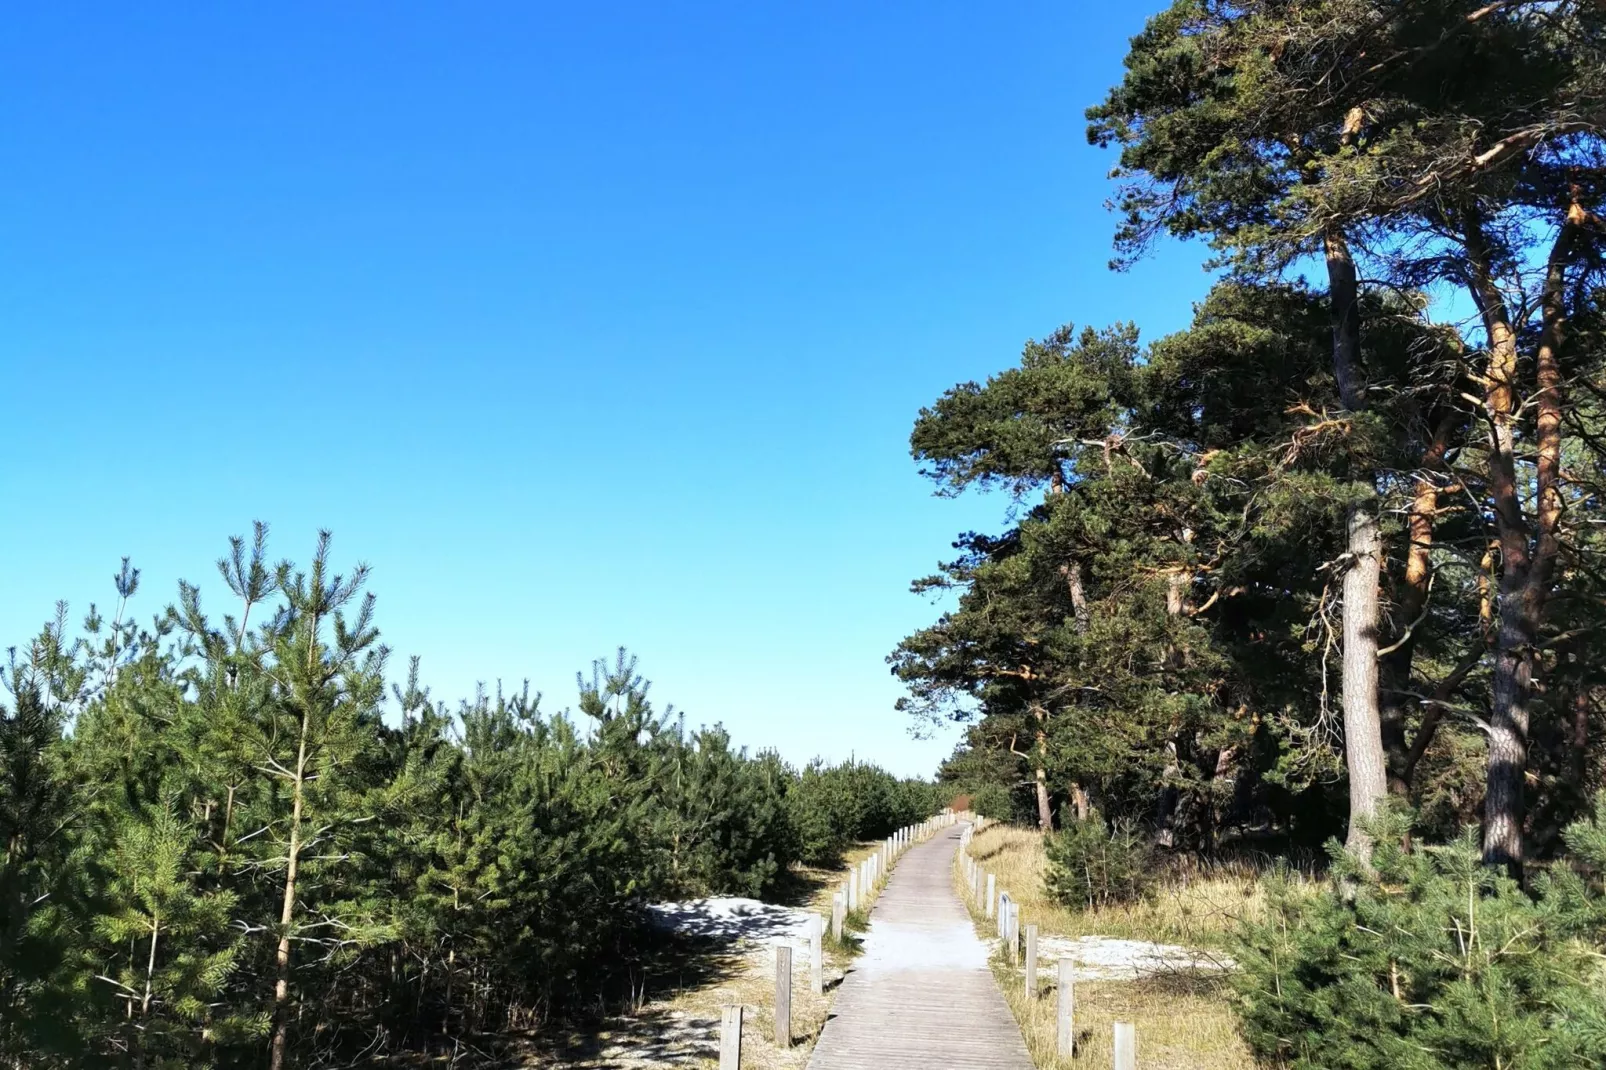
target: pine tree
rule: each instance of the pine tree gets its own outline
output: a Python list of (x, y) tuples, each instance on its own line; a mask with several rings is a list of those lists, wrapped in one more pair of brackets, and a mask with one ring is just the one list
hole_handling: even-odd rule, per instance
[(109, 909), (95, 918), (95, 930), (113, 952), (112, 965), (97, 978), (113, 985), (126, 1009), (118, 1045), (137, 1067), (195, 1067), (215, 1064), (214, 1042), (230, 1043), (261, 1032), (262, 1020), (215, 1010), (235, 965), (243, 938), (231, 924), (236, 897), (225, 889), (202, 890), (193, 883), (198, 845), (192, 823), (180, 817), (173, 799), (146, 813), (125, 815), (114, 837), (107, 861), (108, 881), (101, 894)]
[(0, 841), (6, 846), (0, 870), (0, 1033), (0, 1055), (20, 1070), (40, 1050), (74, 1050), (72, 993), (71, 982), (62, 975), (73, 950), (69, 913), (75, 889), (70, 884), (70, 829), (75, 817), (74, 785), (67, 778), (60, 759), (60, 722), (48, 707), (31, 673), (13, 661), (5, 677), (13, 705), (0, 705)]

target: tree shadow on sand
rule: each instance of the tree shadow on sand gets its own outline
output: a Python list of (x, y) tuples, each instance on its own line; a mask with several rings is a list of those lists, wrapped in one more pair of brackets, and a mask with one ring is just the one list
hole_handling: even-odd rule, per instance
[(579, 1018), (516, 1037), (513, 1046), (521, 1058), (499, 1064), (503, 1066), (576, 1066), (599, 1070), (622, 1070), (644, 1066), (698, 1065), (718, 1055), (719, 1022), (649, 1005), (672, 998), (684, 991), (727, 982), (743, 975), (749, 965), (737, 946), (722, 936), (656, 932), (623, 972), (625, 1013), (618, 1013), (619, 1003), (612, 1004), (614, 1012)]

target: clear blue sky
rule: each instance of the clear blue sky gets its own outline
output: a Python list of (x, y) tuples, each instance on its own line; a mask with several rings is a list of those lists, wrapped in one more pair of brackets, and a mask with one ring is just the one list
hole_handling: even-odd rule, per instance
[(1081, 113), (1118, 74), (1125, 43), (1153, 6), (1061, 3), (932, 3), (29, 4), (10, 6), (0, 49), (0, 360), (3, 370), (0, 644), (24, 643), (58, 599), (105, 602), (121, 554), (143, 568), (142, 617), (169, 601), (180, 577), (201, 581), (214, 611), (229, 607), (211, 562), (256, 517), (273, 524), (275, 555), (306, 557), (319, 527), (333, 528), (337, 561), (368, 560), (395, 672), (416, 652), (438, 696), (470, 694), (476, 681), (531, 679), (555, 709), (573, 702), (573, 672), (623, 642), (639, 653), (657, 698), (795, 760), (857, 752), (902, 773), (929, 773), (954, 739), (911, 740), (883, 656), (937, 610), (906, 587), (944, 556), (956, 531), (997, 526), (1005, 501), (933, 499), (906, 452), (916, 411), (956, 381), (986, 376), (1057, 324), (1138, 320), (1148, 337), (1181, 326), (1206, 284), (1197, 250), (1172, 248), (1127, 276), (1109, 273), (1108, 156), (1086, 146)]

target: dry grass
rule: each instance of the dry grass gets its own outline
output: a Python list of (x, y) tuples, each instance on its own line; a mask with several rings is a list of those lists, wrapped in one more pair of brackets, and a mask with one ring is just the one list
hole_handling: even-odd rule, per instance
[(1007, 1000), (1021, 1027), (1030, 1054), (1037, 1068), (1103, 1068), (1113, 1065), (1112, 1026), (1118, 1020), (1136, 1024), (1139, 1064), (1147, 1070), (1253, 1070), (1256, 1064), (1240, 1036), (1222, 978), (1193, 975), (1161, 975), (1138, 981), (1079, 982), (1075, 992), (1076, 1051), (1073, 1059), (1063, 1060), (1056, 1055), (1056, 993), (1050, 981), (1036, 999), (1026, 997), (1018, 972), (1010, 967), (994, 969)]
[(1241, 917), (1257, 917), (1266, 905), (1256, 871), (1248, 865), (1212, 864), (1165, 874), (1151, 898), (1139, 903), (1078, 910), (1046, 900), (1043, 887), (1045, 860), (1041, 831), (993, 824), (974, 835), (969, 853), (987, 870), (997, 874), (999, 885), (1021, 904), (1023, 917), (1040, 926), (1040, 932), (1071, 937), (1098, 935), (1174, 943), (1197, 948), (1220, 947)]
[[(1048, 969), (1040, 978), (1037, 998), (1027, 997), (1019, 968), (1005, 961), (1001, 952), (994, 961), (995, 976), (1018, 1022), (1037, 1068), (1107, 1067), (1112, 1064), (1112, 1023), (1125, 1020), (1137, 1024), (1139, 1064), (1150, 1070), (1253, 1070), (1256, 1064), (1239, 1033), (1226, 981), (1218, 975), (1176, 972), (1135, 981), (1080, 982), (1076, 989), (1076, 1055), (1064, 1061), (1056, 1053), (1056, 994)], [(1258, 912), (1265, 903), (1251, 867), (1218, 866), (1168, 875), (1149, 902), (1078, 911), (1047, 900), (1043, 888), (1044, 856), (1042, 834), (1035, 830), (992, 825), (975, 834), (968, 851), (1020, 905), (1022, 925), (1035, 924), (1043, 936), (1109, 936), (1197, 947), (1219, 947), (1240, 917)], [(977, 915), (978, 927), (990, 937), (993, 925)]]

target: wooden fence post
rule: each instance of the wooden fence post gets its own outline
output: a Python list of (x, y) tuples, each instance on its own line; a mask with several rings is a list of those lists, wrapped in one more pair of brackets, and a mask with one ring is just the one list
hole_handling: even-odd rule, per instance
[(859, 894), (858, 881), (859, 875), (857, 866), (850, 870), (848, 884), (848, 910), (857, 910), (859, 903)]
[(1028, 999), (1035, 999), (1037, 991), (1038, 942), (1038, 927), (1034, 924), (1028, 924), (1026, 928), (1025, 971), (1025, 991)]
[(719, 1070), (741, 1070), (741, 1044), (744, 1006), (738, 1005), (725, 1005), (722, 1010), (719, 1044)]
[(790, 945), (778, 944), (776, 950), (774, 1036), (776, 1045), (784, 1049), (791, 1046), (791, 1003), (792, 949)]
[(811, 913), (808, 919), (808, 936), (809, 940), (811, 989), (815, 995), (823, 995), (823, 919), (819, 914)]
[(1115, 1022), (1113, 1028), (1114, 1052), (1113, 1070), (1137, 1070), (1135, 1027), (1133, 1023), (1125, 1022)]
[(838, 891), (833, 897), (832, 919), (831, 924), (833, 937), (840, 942), (843, 936), (846, 908), (845, 893)]
[(1067, 957), (1060, 957), (1057, 966), (1057, 1053), (1063, 1057), (1070, 1057), (1073, 1053), (1074, 1037), (1074, 982), (1072, 978), (1072, 961)]
[(985, 915), (986, 919), (994, 919), (996, 911), (996, 875), (989, 872), (986, 876), (986, 892)]

